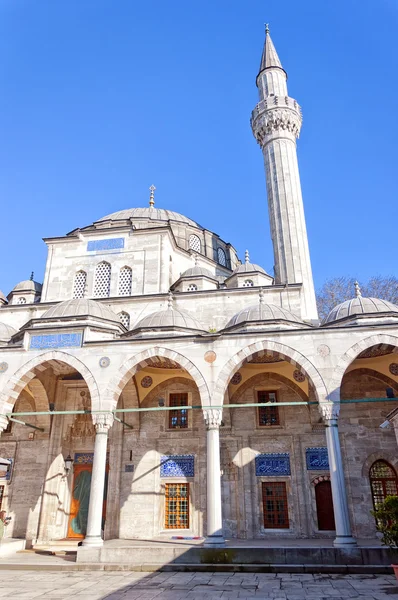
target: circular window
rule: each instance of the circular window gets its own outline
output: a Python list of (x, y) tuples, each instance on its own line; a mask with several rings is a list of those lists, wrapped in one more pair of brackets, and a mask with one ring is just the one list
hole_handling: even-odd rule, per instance
[(254, 284), (253, 281), (248, 279), (247, 281), (246, 279), (242, 285), (242, 287), (253, 287)]
[(226, 266), (227, 264), (225, 251), (222, 248), (218, 248), (217, 251), (217, 255), (218, 263), (223, 266)]
[(19, 297), (17, 301), (17, 304), (26, 304), (26, 298), (24, 297)]
[(193, 291), (197, 291), (198, 288), (197, 287), (195, 284), (189, 284), (187, 288), (187, 290), (188, 292)]

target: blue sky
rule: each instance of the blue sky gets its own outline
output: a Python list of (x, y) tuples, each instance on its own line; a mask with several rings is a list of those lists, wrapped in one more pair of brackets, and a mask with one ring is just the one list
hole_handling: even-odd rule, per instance
[(6, 293), (33, 270), (36, 280), (42, 281), (47, 251), (41, 237), (60, 236), (118, 209), (147, 205), (150, 184), (156, 184), (156, 205), (186, 214), (234, 245), (242, 258), (247, 247), (253, 260), (272, 272), (272, 247), (270, 241), (262, 154), (252, 135), (248, 119), (258, 97), (255, 82), (264, 36), (264, 22), (269, 22), (272, 37), (288, 76), (289, 94), (303, 106), (304, 120), (298, 151), (312, 262), (316, 285), (335, 275), (353, 275), (363, 280), (374, 274), (396, 274), (397, 184), (397, 140), (398, 52), (397, 48), (398, 4), (393, 0), (308, 0), (301, 2), (290, 0), (204, 0), (192, 2), (151, 0), (1, 0), (0, 9), (0, 201), (2, 262), (0, 288)]

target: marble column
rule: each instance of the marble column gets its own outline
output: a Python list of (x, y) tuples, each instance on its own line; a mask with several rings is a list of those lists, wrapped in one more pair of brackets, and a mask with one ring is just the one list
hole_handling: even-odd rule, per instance
[(113, 423), (113, 413), (106, 413), (104, 414), (93, 414), (92, 416), (96, 432), (93, 464), (91, 484), (86, 537), (83, 542), (83, 546), (97, 547), (103, 545), (103, 541), (101, 533), (104, 489), (106, 469), (107, 443), (109, 430)]
[(222, 515), (221, 480), (220, 457), (220, 450), (219, 429), (221, 424), (222, 414), (222, 409), (204, 409), (204, 416), (207, 428), (207, 534), (205, 546), (217, 547), (224, 546), (225, 542), (223, 534)]
[(320, 408), (326, 427), (326, 437), (331, 483), (333, 501), (336, 532), (336, 537), (334, 541), (334, 546), (339, 547), (356, 546), (357, 543), (351, 532), (349, 513), (341, 450), (338, 428), (338, 418), (340, 407), (339, 403), (327, 402), (320, 404)]

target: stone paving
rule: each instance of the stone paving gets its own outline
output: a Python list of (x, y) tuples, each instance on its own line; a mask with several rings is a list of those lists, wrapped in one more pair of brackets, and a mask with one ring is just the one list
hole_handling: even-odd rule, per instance
[(301, 574), (211, 573), (196, 572), (188, 573), (166, 572), (145, 573), (123, 572), (78, 572), (1, 570), (0, 599), (33, 599), (60, 600), (73, 598), (84, 600), (208, 600), (214, 599), (239, 600), (324, 600), (328, 599), (339, 600), (355, 598), (362, 600), (390, 600), (398, 597), (398, 583), (393, 575), (323, 575)]

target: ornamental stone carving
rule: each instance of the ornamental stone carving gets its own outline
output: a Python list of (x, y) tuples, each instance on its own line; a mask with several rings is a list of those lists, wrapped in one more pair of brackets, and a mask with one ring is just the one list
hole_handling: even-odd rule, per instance
[(261, 145), (268, 141), (267, 138), (281, 132), (289, 132), (293, 137), (298, 138), (300, 132), (302, 121), (301, 111), (299, 106), (292, 98), (275, 98), (272, 104), (266, 101), (260, 102), (253, 111), (251, 123), (254, 135), (258, 143)]
[(96, 432), (97, 433), (107, 433), (113, 423), (114, 419), (114, 415), (111, 413), (102, 413), (98, 414), (93, 414), (92, 417)]
[(4, 415), (0, 415), (0, 433), (6, 429), (8, 425), (8, 418)]
[(321, 402), (319, 405), (319, 409), (324, 420), (324, 421), (337, 420), (339, 415), (340, 407), (340, 403), (330, 402)]
[(222, 420), (222, 410), (220, 409), (212, 408), (210, 409), (204, 409), (204, 418), (208, 429), (217, 429), (220, 427)]

